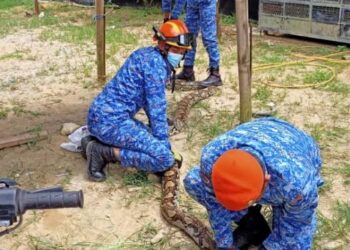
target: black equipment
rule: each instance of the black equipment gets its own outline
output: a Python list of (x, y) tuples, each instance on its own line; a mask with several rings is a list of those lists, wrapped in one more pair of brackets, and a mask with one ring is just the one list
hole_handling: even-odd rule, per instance
[(82, 190), (78, 191), (68, 192), (63, 191), (62, 187), (53, 187), (28, 191), (15, 187), (17, 184), (14, 180), (10, 179), (0, 178), (0, 227), (9, 227), (16, 223), (16, 225), (10, 228), (0, 231), (0, 237), (10, 232), (19, 227), (22, 222), (22, 216), (27, 210), (59, 208), (78, 207), (82, 208), (84, 202)]

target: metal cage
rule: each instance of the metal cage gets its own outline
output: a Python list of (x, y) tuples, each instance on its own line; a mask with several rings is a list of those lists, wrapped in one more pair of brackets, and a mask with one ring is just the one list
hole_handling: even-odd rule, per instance
[(350, 0), (260, 0), (259, 9), (259, 28), (264, 31), (268, 31), (322, 39), (341, 42), (350, 44)]

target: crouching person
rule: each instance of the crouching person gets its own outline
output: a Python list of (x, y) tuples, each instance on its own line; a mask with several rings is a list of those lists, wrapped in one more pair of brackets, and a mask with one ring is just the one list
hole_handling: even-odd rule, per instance
[[(154, 39), (158, 41), (157, 47), (148, 47), (139, 49), (132, 53), (123, 65), (92, 103), (89, 109), (87, 120), (89, 132), (93, 135), (82, 140), (83, 153), (87, 159), (88, 178), (94, 181), (104, 181), (106, 177), (104, 170), (107, 163), (121, 162), (124, 167), (130, 166), (149, 172), (161, 172), (166, 170), (174, 164), (174, 158), (172, 153), (168, 135), (166, 88), (166, 83), (183, 57), (186, 51), (191, 49), (191, 35), (183, 21), (173, 20), (162, 25), (159, 31), (155, 29)], [(140, 109), (144, 109), (149, 121), (149, 127), (133, 117)]]
[(214, 233), (218, 249), (238, 249), (232, 231), (232, 221), (239, 222), (252, 204), (272, 205), (272, 231), (259, 247), (259, 249), (278, 250), (311, 249), (313, 236), (316, 229), (316, 208), (318, 204), (318, 189), (323, 182), (320, 176), (321, 161), (319, 147), (309, 135), (284, 121), (273, 118), (262, 118), (243, 124), (213, 140), (203, 148), (200, 165), (189, 172), (184, 180), (186, 191), (197, 201), (207, 209), (209, 220)]

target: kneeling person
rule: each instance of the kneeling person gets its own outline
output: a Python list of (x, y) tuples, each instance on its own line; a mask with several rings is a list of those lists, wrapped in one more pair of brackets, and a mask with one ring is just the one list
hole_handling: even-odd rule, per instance
[[(106, 177), (104, 170), (106, 163), (120, 161), (122, 166), (129, 166), (149, 172), (161, 172), (166, 170), (174, 164), (174, 158), (172, 153), (168, 135), (166, 90), (166, 83), (170, 78), (171, 74), (180, 62), (187, 50), (191, 49), (191, 35), (183, 21), (173, 20), (162, 25), (159, 31), (156, 30), (154, 38), (158, 41), (158, 45), (154, 47), (141, 48), (132, 53), (123, 65), (92, 103), (89, 109), (87, 121), (89, 131), (97, 140), (86, 138), (82, 140), (82, 146), (87, 158), (88, 175), (91, 180), (98, 181), (103, 181)], [(149, 121), (149, 127), (133, 117), (140, 109), (144, 109)]]

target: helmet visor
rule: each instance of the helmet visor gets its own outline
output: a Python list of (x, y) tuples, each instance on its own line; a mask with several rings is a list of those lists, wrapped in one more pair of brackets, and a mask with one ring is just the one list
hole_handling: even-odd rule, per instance
[(193, 34), (191, 33), (185, 33), (187, 34), (182, 34), (175, 37), (168, 37), (167, 36), (166, 41), (173, 42), (180, 46), (188, 47), (192, 46), (193, 42)]

